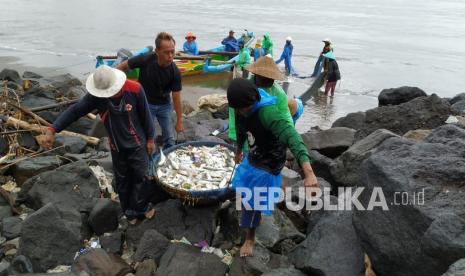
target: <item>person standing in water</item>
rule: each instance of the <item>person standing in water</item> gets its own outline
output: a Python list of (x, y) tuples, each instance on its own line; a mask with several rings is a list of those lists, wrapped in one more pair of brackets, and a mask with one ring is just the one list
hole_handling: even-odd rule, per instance
[(272, 58), (273, 54), (273, 41), (271, 39), (269, 34), (266, 34), (263, 36), (262, 47), (265, 53), (265, 55), (270, 55)]
[(329, 92), (331, 94), (330, 97), (334, 96), (335, 89), (337, 82), (337, 81), (341, 79), (341, 75), (339, 69), (338, 64), (334, 55), (332, 51), (329, 52), (323, 55), (326, 59), (326, 63), (325, 67), (326, 69), (325, 73), (326, 83), (325, 92), (325, 96), (329, 96)]
[(290, 76), (290, 75), (294, 74), (294, 70), (292, 64), (292, 56), (293, 50), (292, 39), (291, 37), (287, 37), (286, 40), (286, 42), (282, 53), (280, 59), (279, 58), (276, 62), (276, 64), (278, 64), (284, 60), (285, 65), (286, 75)]
[(311, 77), (314, 78), (318, 77), (321, 73), (324, 63), (324, 57), (323, 55), (329, 52), (333, 52), (333, 49), (331, 40), (328, 38), (327, 38), (323, 40), (324, 44), (325, 44), (322, 50), (316, 63), (314, 68), (314, 72), (312, 73)]

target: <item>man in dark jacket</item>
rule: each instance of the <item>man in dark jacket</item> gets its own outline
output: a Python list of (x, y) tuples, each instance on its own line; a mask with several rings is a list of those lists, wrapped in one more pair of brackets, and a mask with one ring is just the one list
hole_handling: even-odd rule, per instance
[[(308, 152), (306, 147), (293, 125), (276, 107), (276, 97), (271, 96), (263, 90), (258, 88), (249, 80), (239, 78), (232, 81), (227, 91), (227, 95), (229, 106), (235, 109), (236, 119), (237, 143), (236, 162), (240, 163), (236, 170), (232, 182), (232, 186), (238, 193), (247, 192), (253, 196), (241, 199), (242, 211), (240, 226), (247, 229), (246, 240), (240, 251), (241, 257), (252, 256), (255, 239), (255, 230), (259, 225), (262, 213), (271, 216), (275, 201), (271, 191), (281, 191), (281, 184), (282, 180), (281, 173), (286, 160), (286, 148), (290, 149), (301, 166), (305, 176), (304, 183), (305, 187), (318, 187), (317, 179), (312, 169)], [(249, 154), (243, 158), (242, 149), (247, 139), (250, 149)], [(252, 195), (261, 190), (262, 199), (267, 204), (260, 204), (260, 199)]]
[(56, 119), (52, 126), (47, 130), (44, 143), (44, 148), (51, 148), (54, 140), (55, 133), (63, 130), (76, 120), (94, 110), (98, 110), (109, 135), (116, 189), (122, 209), (128, 220), (132, 224), (137, 223), (137, 218), (144, 217), (151, 218), (154, 214), (154, 209), (148, 201), (151, 189), (150, 184), (146, 178), (149, 156), (155, 151), (153, 122), (143, 88), (137, 82), (126, 80), (126, 76), (122, 71), (103, 65), (88, 77), (86, 84), (87, 94), (77, 103), (69, 108)]
[(335, 89), (336, 87), (337, 81), (341, 79), (341, 75), (339, 69), (336, 59), (332, 51), (329, 52), (323, 55), (326, 59), (325, 63), (325, 74), (326, 72), (325, 79), (326, 79), (325, 96), (328, 96), (330, 92), (331, 93), (330, 97), (334, 96)]

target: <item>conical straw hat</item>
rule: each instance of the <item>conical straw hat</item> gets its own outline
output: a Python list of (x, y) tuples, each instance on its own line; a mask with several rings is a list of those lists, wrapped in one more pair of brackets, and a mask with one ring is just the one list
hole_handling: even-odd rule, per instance
[(264, 57), (260, 57), (257, 61), (252, 64), (248, 65), (245, 69), (253, 74), (276, 80), (284, 80), (284, 76), (277, 66), (274, 61), (271, 57), (263, 56)]

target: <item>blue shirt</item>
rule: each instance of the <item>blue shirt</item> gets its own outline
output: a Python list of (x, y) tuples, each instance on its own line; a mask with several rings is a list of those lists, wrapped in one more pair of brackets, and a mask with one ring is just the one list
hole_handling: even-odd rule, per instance
[(194, 55), (198, 55), (199, 53), (198, 46), (197, 48), (197, 43), (194, 41), (190, 42), (190, 44), (187, 40), (183, 45), (183, 50), (189, 54)]

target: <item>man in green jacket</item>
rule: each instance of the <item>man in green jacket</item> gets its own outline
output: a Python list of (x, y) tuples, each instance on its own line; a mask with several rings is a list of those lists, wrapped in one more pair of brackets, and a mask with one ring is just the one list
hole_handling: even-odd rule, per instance
[[(312, 169), (308, 152), (306, 147), (293, 125), (276, 107), (276, 97), (271, 96), (262, 89), (257, 88), (251, 81), (241, 78), (232, 81), (227, 91), (228, 104), (236, 110), (237, 147), (235, 161), (239, 163), (232, 181), (232, 186), (242, 198), (240, 202), (242, 207), (241, 226), (247, 229), (246, 240), (240, 251), (241, 257), (252, 256), (255, 239), (255, 230), (259, 225), (262, 213), (266, 215), (271, 215), (278, 198), (275, 193), (281, 193), (281, 185), (282, 181), (281, 172), (286, 160), (286, 149), (289, 148), (302, 168), (305, 176), (304, 183), (305, 187), (318, 187), (317, 179)], [(242, 149), (247, 139), (250, 149), (247, 155), (243, 156)], [(249, 195), (243, 196), (244, 192)]]
[(263, 50), (264, 48), (265, 54), (266, 55), (270, 55), (272, 58), (273, 54), (273, 41), (271, 39), (269, 34), (268, 33), (264, 35), (262, 45)]
[(248, 72), (246, 69), (246, 65), (247, 67), (250, 63), (251, 61), (251, 57), (248, 48), (243, 45), (245, 44), (241, 41), (239, 44), (240, 51), (239, 52), (238, 58), (236, 62), (236, 66), (238, 66), (242, 71), (242, 76), (243, 78), (247, 78), (248, 76)]

